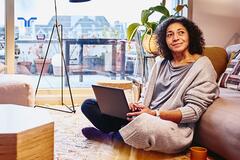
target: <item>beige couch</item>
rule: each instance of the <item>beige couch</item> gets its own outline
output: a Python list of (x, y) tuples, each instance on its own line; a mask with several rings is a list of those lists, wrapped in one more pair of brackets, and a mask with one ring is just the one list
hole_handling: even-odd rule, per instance
[[(240, 118), (240, 91), (233, 90), (224, 88), (220, 88), (220, 95), (218, 99), (213, 103), (203, 115), (196, 130), (195, 142), (200, 145), (205, 147), (209, 150), (217, 154), (226, 159), (231, 160), (235, 160), (240, 159), (240, 122), (239, 124)], [(226, 51), (222, 48), (214, 47), (206, 48), (205, 55), (209, 57), (213, 63), (214, 66), (219, 76), (220, 76), (225, 69), (227, 65), (227, 55)]]
[(30, 82), (31, 82), (31, 78), (23, 75), (16, 75), (0, 74), (0, 104), (17, 104), (27, 106), (34, 106), (35, 101), (34, 98), (34, 92)]

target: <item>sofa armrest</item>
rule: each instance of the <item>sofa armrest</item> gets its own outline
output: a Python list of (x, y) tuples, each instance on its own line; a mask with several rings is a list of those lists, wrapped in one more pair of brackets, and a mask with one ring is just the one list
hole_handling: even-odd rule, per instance
[(27, 83), (23, 82), (6, 82), (4, 83), (0, 83), (0, 103), (3, 104), (15, 104), (27, 106), (34, 106), (34, 104), (35, 102), (33, 89), (31, 85)]
[(238, 91), (228, 89), (224, 88), (220, 88), (220, 96), (208, 109), (203, 115), (198, 126), (195, 138), (195, 142), (205, 147), (223, 157), (230, 160), (234, 160), (240, 158), (240, 145), (239, 141), (240, 137), (240, 105), (239, 107), (240, 92)]
[(210, 59), (217, 74), (217, 81), (218, 81), (221, 75), (225, 70), (227, 66), (228, 61), (227, 54), (227, 53), (224, 48), (219, 47), (215, 47), (211, 46), (213, 47), (207, 46), (209, 47), (205, 47), (203, 54), (206, 56)]

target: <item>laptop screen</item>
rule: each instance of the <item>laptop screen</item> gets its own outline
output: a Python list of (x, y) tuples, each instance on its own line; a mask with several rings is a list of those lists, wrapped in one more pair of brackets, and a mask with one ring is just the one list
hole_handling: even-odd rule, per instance
[(108, 115), (124, 119), (126, 119), (126, 115), (129, 111), (130, 112), (128, 105), (128, 103), (125, 95), (124, 90), (116, 88), (107, 87), (96, 85), (92, 85), (93, 90), (98, 103), (100, 109), (102, 113)]

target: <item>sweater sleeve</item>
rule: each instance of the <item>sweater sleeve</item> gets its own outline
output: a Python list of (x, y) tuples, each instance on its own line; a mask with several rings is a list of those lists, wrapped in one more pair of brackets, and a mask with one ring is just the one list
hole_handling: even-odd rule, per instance
[(202, 114), (205, 112), (209, 105), (211, 105), (218, 95), (219, 90), (217, 84), (210, 81), (205, 81), (207, 82), (203, 82), (200, 84), (198, 84), (194, 87), (188, 90), (183, 98), (184, 104), (185, 104), (183, 107), (179, 108), (182, 114), (182, 119), (180, 123), (190, 123), (198, 121)]

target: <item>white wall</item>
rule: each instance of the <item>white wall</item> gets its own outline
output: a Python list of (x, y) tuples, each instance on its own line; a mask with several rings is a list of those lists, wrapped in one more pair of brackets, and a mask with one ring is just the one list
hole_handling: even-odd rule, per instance
[[(203, 32), (206, 42), (207, 45), (215, 45), (219, 46), (224, 47), (231, 44), (240, 43), (240, 0), (193, 0), (192, 3), (192, 20), (200, 27)], [(235, 35), (238, 34), (238, 36)]]

